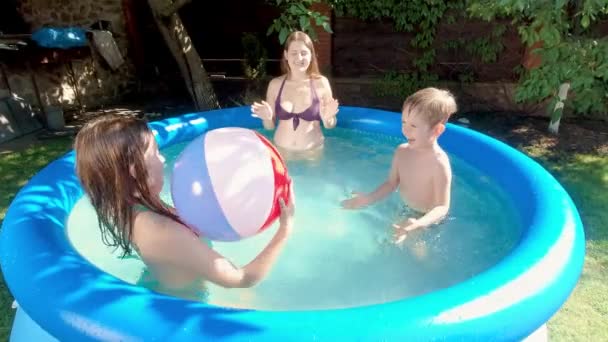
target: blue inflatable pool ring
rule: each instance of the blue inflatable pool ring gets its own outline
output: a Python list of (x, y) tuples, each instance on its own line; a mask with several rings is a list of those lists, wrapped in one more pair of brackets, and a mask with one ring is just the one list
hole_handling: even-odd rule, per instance
[[(466, 128), (450, 124), (439, 140), (448, 152), (479, 169), (504, 189), (517, 210), (523, 230), (520, 241), (504, 259), (485, 271), (452, 286), (418, 296), (381, 304), (341, 309), (294, 311), (271, 311), (227, 308), (168, 296), (126, 282), (104, 272), (83, 258), (68, 241), (65, 229), (68, 215), (84, 194), (74, 170), (74, 153), (70, 152), (41, 170), (17, 195), (8, 210), (0, 234), (0, 263), (6, 283), (20, 306), (11, 337), (12, 341), (308, 341), (519, 341), (541, 328), (568, 298), (579, 278), (583, 266), (585, 237), (577, 209), (563, 187), (539, 164), (506, 144)], [(161, 148), (191, 140), (210, 129), (229, 126), (261, 128), (260, 119), (252, 118), (249, 107), (240, 107), (190, 114), (150, 123)], [(355, 107), (341, 107), (339, 126), (401, 137), (401, 117), (398, 113)]]

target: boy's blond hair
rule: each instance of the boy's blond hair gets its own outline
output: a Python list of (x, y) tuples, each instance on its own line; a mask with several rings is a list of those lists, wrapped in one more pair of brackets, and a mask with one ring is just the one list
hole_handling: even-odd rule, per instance
[(452, 93), (447, 90), (429, 87), (420, 90), (409, 96), (405, 101), (403, 105), (403, 111), (407, 110), (411, 111), (412, 115), (421, 115), (432, 128), (439, 123), (446, 123), (451, 115), (457, 111), (457, 106), (456, 101)]

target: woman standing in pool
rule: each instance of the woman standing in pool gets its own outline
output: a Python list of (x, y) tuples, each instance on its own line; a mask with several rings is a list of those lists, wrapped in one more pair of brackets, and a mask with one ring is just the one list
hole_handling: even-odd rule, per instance
[(297, 31), (289, 35), (285, 43), (281, 66), (283, 75), (273, 79), (269, 84), (266, 97), (266, 101), (256, 102), (252, 105), (252, 112), (263, 121), (264, 129), (275, 129), (275, 123), (279, 120), (274, 137), (274, 143), (284, 151), (306, 151), (320, 149), (323, 145), (324, 137), (320, 127), (322, 122), (325, 128), (335, 128), (337, 121), (338, 101), (333, 98), (331, 87), (327, 78), (320, 74), (313, 44), (309, 36), (305, 32)]

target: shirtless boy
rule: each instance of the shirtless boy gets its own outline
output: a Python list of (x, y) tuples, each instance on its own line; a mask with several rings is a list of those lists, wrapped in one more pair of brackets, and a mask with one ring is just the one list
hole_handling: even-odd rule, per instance
[(356, 209), (364, 207), (382, 199), (398, 188), (402, 199), (412, 209), (421, 213), (420, 217), (409, 217), (400, 222), (393, 225), (395, 243), (401, 243), (407, 236), (408, 232), (437, 223), (447, 215), (450, 205), (452, 173), (448, 157), (436, 140), (444, 132), (446, 123), (451, 115), (456, 112), (457, 108), (456, 102), (452, 94), (448, 91), (435, 88), (425, 88), (414, 93), (405, 100), (402, 113), (402, 131), (408, 142), (399, 146), (395, 151), (387, 180), (371, 193), (354, 193), (354, 197), (342, 202), (342, 206), (347, 209)]

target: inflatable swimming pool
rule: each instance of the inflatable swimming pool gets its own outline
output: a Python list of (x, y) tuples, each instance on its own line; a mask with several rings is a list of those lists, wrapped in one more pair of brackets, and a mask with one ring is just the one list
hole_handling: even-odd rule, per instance
[[(19, 304), (19, 310), (12, 332), (12, 341), (71, 340), (81, 341), (94, 340), (148, 341), (254, 340), (265, 341), (290, 340), (506, 340), (521, 340), (542, 326), (560, 307), (571, 293), (581, 273), (584, 256), (584, 234), (578, 213), (568, 194), (552, 176), (534, 161), (507, 145), (471, 130), (450, 124), (440, 141), (447, 151), (486, 173), (506, 190), (518, 211), (525, 229), (522, 238), (512, 252), (493, 267), (456, 285), (420, 296), (382, 304), (335, 310), (279, 311), (246, 310), (226, 308), (166, 296), (127, 283), (98, 269), (76, 252), (66, 237), (65, 224), (74, 204), (84, 195), (74, 172), (74, 152), (55, 161), (37, 174), (19, 193), (8, 210), (0, 236), (0, 262), (6, 283)], [(206, 130), (226, 126), (259, 127), (259, 120), (251, 117), (248, 106), (185, 115), (151, 123), (161, 147), (190, 140)], [(364, 108), (341, 107), (339, 126), (393, 135), (401, 135), (400, 114)]]

